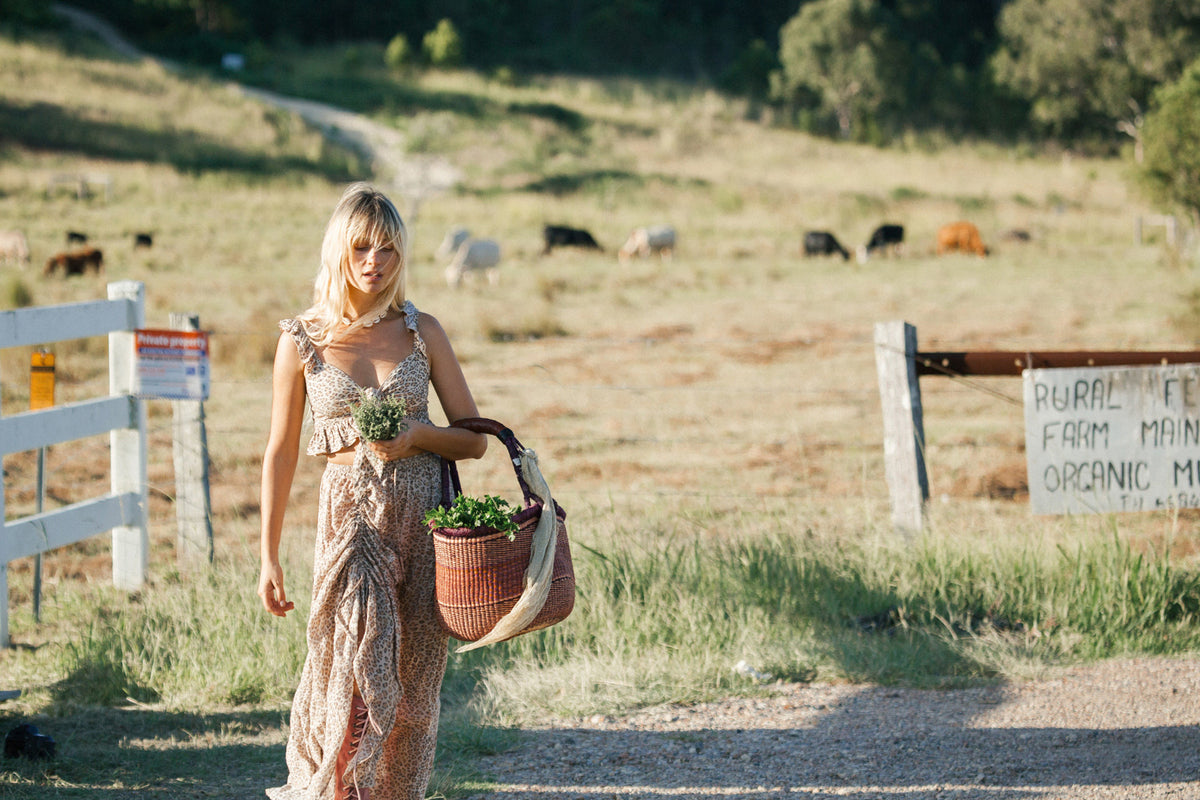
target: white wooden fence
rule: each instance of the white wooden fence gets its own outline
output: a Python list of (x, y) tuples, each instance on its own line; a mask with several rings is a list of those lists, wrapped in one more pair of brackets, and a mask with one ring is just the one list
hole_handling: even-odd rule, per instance
[[(144, 285), (140, 282), (124, 281), (108, 284), (108, 300), (0, 312), (0, 349), (44, 344), (108, 334), (109, 342), (109, 396), (0, 418), (0, 456), (106, 433), (110, 436), (111, 489), (108, 494), (35, 515), (4, 521), (0, 544), (0, 646), (8, 646), (8, 563), (112, 531), (113, 585), (131, 590), (144, 584), (148, 560), (146, 412), (144, 402), (133, 395), (136, 377), (135, 330), (145, 325)], [(0, 519), (4, 519), (4, 493), (0, 491)]]

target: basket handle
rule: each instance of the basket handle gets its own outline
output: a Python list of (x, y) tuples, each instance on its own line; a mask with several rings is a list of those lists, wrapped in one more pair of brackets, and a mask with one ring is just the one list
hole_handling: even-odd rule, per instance
[[(452, 422), (450, 426), (480, 433), (496, 436), (505, 446), (521, 489), (526, 507), (532, 506), (534, 497), (540, 502), (544, 500), (533, 493), (521, 472), (520, 465), (524, 448), (509, 427), (493, 419), (478, 417), (467, 417)], [(442, 504), (446, 507), (450, 506), (457, 494), (461, 493), (461, 486), (455, 461), (442, 458)]]

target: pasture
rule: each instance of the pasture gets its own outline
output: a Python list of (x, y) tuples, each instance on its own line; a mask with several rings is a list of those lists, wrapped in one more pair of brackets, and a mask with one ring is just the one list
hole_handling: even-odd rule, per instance
[[(984, 143), (913, 141), (890, 151), (824, 141), (751, 120), (741, 104), (691, 86), (547, 77), (504, 86), (467, 73), (410, 77), (411, 106), (369, 110), (401, 131), (412, 152), (444, 155), (465, 175), (461, 186), (411, 206), (408, 296), (447, 328), (483, 415), (503, 421), (539, 453), (543, 471), (568, 515), (582, 591), (574, 617), (548, 633), (452, 661), (438, 788), (451, 797), (478, 785), (469, 754), (505, 746), (513, 727), (548, 714), (579, 715), (760, 689), (730, 671), (739, 659), (791, 680), (869, 680), (933, 686), (1023, 678), (1068, 662), (1122, 651), (1185, 652), (1197, 647), (1194, 511), (1072, 518), (1031, 516), (1025, 498), (1019, 380), (923, 381), (931, 492), (929, 531), (917, 542), (900, 541), (890, 528), (872, 340), (874, 322), (900, 318), (916, 325), (922, 349), (1163, 349), (1195, 347), (1200, 300), (1195, 271), (1160, 241), (1133, 242), (1136, 216), (1152, 211), (1132, 188), (1125, 163)], [(218, 80), (120, 60), (84, 39), (1, 40), (0, 227), (27, 234), (33, 267), (0, 264), (3, 307), (100, 299), (109, 280), (145, 281), (148, 326), (165, 326), (170, 311), (195, 312), (213, 339), (213, 395), (206, 405), (217, 560), (211, 576), (180, 575), (175, 565), (170, 403), (150, 402), (151, 584), (131, 597), (111, 590), (104, 539), (46, 554), (42, 624), (30, 612), (32, 561), (10, 564), (13, 649), (0, 653), (0, 688), (22, 687), (23, 697), (0, 705), (0, 727), (31, 717), (64, 743), (56, 767), (22, 764), (0, 774), (12, 796), (117, 797), (138, 788), (171, 797), (172, 786), (221, 788), (223, 796), (250, 797), (281, 774), (286, 707), (300, 664), (319, 463), (302, 459), (283, 547), (297, 613), (281, 624), (257, 608), (258, 470), (268, 417), (275, 322), (306, 307), (325, 221), (346, 181), (364, 174), (361, 157), (327, 144), (296, 117), (246, 99)], [(107, 442), (88, 440), (49, 451), (49, 504), (81, 500), (107, 481)], [(448, 287), (434, 249), (455, 224), (502, 244), (499, 279)], [(106, 343), (81, 340), (56, 347), (60, 403), (106, 393)], [(857, 262), (801, 255), (805, 230), (830, 230), (852, 252), (883, 221), (906, 226), (905, 254)], [(65, 231), (82, 231), (104, 254), (103, 274), (43, 276), (38, 266), (66, 246)], [(618, 261), (617, 249), (635, 227), (669, 223), (679, 235), (672, 258)], [(461, 467), (466, 491), (518, 496), (511, 470), (495, 443), (483, 461)], [(29, 352), (0, 351), (0, 413), (27, 408)], [(8, 514), (33, 510), (35, 457), (23, 453), (3, 462)], [(938, 227), (961, 218), (977, 224), (990, 256), (934, 255)], [(604, 250), (543, 249), (543, 224), (587, 228)], [(108, 198), (47, 189), (57, 173), (107, 174), (113, 181)], [(1162, 591), (1125, 618), (1107, 611), (1143, 588), (1141, 572)], [(875, 613), (905, 634), (881, 643), (853, 623)], [(1013, 227), (1030, 231), (1029, 242), (1001, 240)], [(136, 232), (153, 233), (152, 247), (134, 247)], [(113, 730), (117, 744), (95, 740), (96, 729)]]

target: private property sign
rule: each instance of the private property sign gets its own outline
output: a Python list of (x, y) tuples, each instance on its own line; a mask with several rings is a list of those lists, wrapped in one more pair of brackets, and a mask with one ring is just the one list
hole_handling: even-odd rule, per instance
[(1032, 511), (1041, 514), (1111, 512), (1200, 507), (1200, 363), (1146, 367), (1097, 367), (1024, 370), (1023, 375), (1028, 478)]
[(202, 401), (208, 398), (210, 385), (208, 351), (208, 337), (206, 332), (163, 329), (139, 329), (135, 331), (137, 365), (135, 394), (142, 397)]

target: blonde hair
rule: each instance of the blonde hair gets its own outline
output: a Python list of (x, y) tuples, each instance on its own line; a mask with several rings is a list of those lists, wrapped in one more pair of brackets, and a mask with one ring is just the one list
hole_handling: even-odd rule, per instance
[[(355, 331), (363, 327), (366, 321), (387, 310), (400, 310), (405, 300), (405, 292), (407, 232), (403, 221), (393, 202), (367, 182), (356, 182), (347, 187), (332, 214), (326, 228), (321, 253), (321, 265), (314, 282), (313, 305), (298, 317), (305, 323), (314, 342), (318, 345), (328, 344), (335, 334)], [(363, 243), (375, 245), (391, 243), (398, 259), (397, 268), (378, 294), (375, 304), (357, 317), (352, 317), (353, 310), (349, 303), (349, 274), (351, 253), (354, 247)]]

